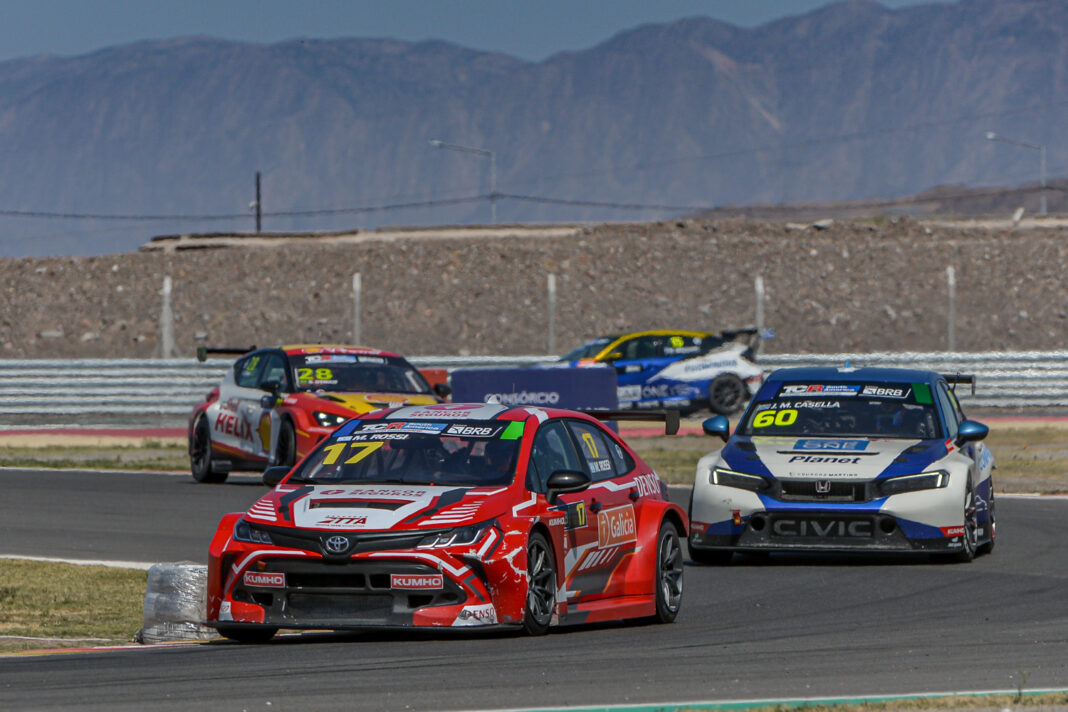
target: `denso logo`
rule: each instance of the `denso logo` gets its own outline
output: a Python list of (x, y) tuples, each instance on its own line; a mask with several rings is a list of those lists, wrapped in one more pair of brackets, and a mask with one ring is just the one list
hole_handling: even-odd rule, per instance
[(401, 590), (439, 590), (443, 588), (443, 574), (421, 575), (413, 575), (391, 574), (391, 588)]
[(524, 390), (517, 393), (502, 393), (486, 394), (485, 399), (490, 403), (494, 398), (498, 402), (505, 405), (554, 405), (559, 402), (560, 396), (558, 392), (529, 392)]
[(632, 505), (605, 510), (598, 515), (598, 544), (600, 548), (608, 547), (636, 541), (636, 522)]
[(260, 572), (246, 571), (243, 577), (244, 584), (248, 586), (275, 588), (285, 588), (285, 574), (280, 572)]
[(822, 450), (845, 451), (861, 451), (866, 449), (869, 441), (857, 439), (839, 439), (835, 440), (813, 439), (802, 439), (795, 442), (794, 449), (801, 450)]

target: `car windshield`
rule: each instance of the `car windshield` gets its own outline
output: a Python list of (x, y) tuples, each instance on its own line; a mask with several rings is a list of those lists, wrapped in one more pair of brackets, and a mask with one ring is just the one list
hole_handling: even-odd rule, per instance
[(843, 436), (886, 438), (929, 439), (943, 437), (930, 387), (921, 383), (858, 383), (854, 384), (782, 383), (773, 397), (755, 402), (738, 429), (738, 434), (752, 436), (807, 436), (839, 438)]
[(457, 486), (496, 486), (510, 484), (514, 479), (516, 460), (523, 428), (523, 422), (469, 421), (437, 422), (378, 420), (362, 421), (356, 420), (344, 425), (312, 454), (289, 479), (290, 483), (333, 484), (399, 484)]
[(559, 359), (562, 361), (573, 361), (582, 359), (593, 358), (609, 344), (615, 337), (600, 337), (584, 344), (570, 351)]
[(406, 393), (418, 394), (431, 392), (429, 386), (418, 371), (406, 363), (394, 361), (382, 356), (341, 354), (309, 354), (292, 356), (291, 361), (298, 391), (377, 392)]

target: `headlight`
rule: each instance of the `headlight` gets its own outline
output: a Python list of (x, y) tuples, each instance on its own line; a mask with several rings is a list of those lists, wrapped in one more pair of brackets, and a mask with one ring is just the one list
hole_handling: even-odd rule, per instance
[(717, 467), (712, 470), (709, 480), (711, 484), (719, 485), (743, 489), (756, 492), (764, 491), (770, 486), (770, 482), (763, 476), (741, 473)]
[(315, 419), (321, 427), (335, 428), (348, 420), (352, 416), (343, 415), (339, 415), (323, 412), (317, 412), (312, 413)]
[(459, 545), (471, 545), (478, 541), (484, 532), (492, 526), (492, 522), (484, 522), (425, 536), (418, 544), (416, 548), (436, 548)]
[(928, 489), (943, 488), (947, 486), (949, 481), (949, 476), (948, 472), (940, 470), (911, 475), (898, 476), (886, 479), (878, 483), (879, 492), (883, 496), (887, 496)]
[(268, 532), (252, 527), (249, 523), (243, 519), (239, 519), (234, 528), (233, 536), (236, 540), (253, 543), (266, 544), (274, 544)]

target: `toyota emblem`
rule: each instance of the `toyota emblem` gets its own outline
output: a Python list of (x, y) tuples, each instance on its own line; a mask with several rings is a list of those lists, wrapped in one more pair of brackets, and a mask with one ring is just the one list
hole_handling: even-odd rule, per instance
[(350, 541), (347, 537), (339, 535), (335, 535), (326, 539), (325, 544), (325, 549), (328, 553), (335, 554), (343, 554), (350, 548)]

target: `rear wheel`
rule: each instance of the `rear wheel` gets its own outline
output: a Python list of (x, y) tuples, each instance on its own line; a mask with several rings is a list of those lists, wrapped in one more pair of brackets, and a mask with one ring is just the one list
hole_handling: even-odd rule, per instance
[(528, 585), (527, 600), (524, 614), (523, 627), (526, 633), (533, 635), (540, 635), (547, 632), (555, 609), (556, 583), (556, 575), (554, 559), (548, 541), (540, 532), (535, 532), (530, 537), (527, 550)]
[(736, 374), (724, 373), (715, 377), (709, 384), (709, 407), (713, 412), (723, 415), (730, 415), (741, 410), (745, 405), (748, 395), (748, 391), (744, 382)]
[(249, 628), (233, 626), (218, 626), (217, 630), (219, 634), (226, 638), (240, 643), (253, 644), (265, 643), (271, 640), (277, 632), (278, 628)]
[(225, 481), (227, 477), (227, 472), (218, 473), (214, 471), (211, 464), (212, 448), (210, 428), (207, 417), (202, 414), (195, 420), (189, 448), (191, 472), (193, 477), (197, 482), (206, 483), (219, 483)]
[(681, 607), (683, 588), (683, 553), (677, 530), (671, 522), (665, 521), (660, 528), (657, 541), (656, 604), (655, 621), (662, 623), (670, 623), (675, 619)]

